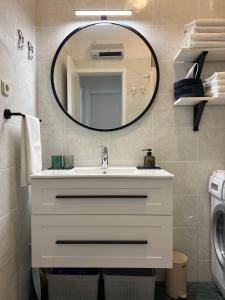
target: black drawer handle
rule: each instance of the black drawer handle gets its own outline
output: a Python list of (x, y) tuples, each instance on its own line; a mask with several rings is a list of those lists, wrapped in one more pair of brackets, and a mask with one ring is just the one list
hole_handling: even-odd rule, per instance
[(57, 240), (56, 243), (58, 245), (81, 245), (83, 244), (88, 245), (86, 244), (93, 245), (147, 245), (149, 241), (145, 240)]
[(56, 195), (56, 199), (98, 199), (96, 198), (104, 199), (102, 198), (115, 199), (121, 198), (124, 199), (145, 199), (149, 197), (146, 195)]

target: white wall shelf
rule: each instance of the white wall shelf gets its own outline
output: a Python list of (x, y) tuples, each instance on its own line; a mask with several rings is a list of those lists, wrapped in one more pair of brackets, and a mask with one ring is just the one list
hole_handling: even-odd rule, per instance
[(181, 48), (174, 59), (174, 62), (192, 62), (196, 60), (196, 59), (202, 52), (207, 51), (208, 53), (208, 55), (206, 57), (206, 61), (225, 61), (225, 48), (201, 48)]
[(209, 106), (216, 105), (225, 105), (225, 99), (212, 97), (183, 97), (175, 101), (173, 105), (176, 106), (192, 106), (197, 104), (203, 101), (207, 101), (206, 105), (211, 105)]
[[(196, 77), (200, 78), (205, 61), (225, 61), (225, 48), (213, 48), (209, 49), (195, 48), (181, 48), (173, 61), (183, 63), (187, 62), (198, 63), (199, 67)], [(182, 97), (174, 102), (173, 106), (193, 106), (193, 130), (198, 132), (200, 122), (206, 105), (225, 105), (225, 99), (212, 97)]]
[(199, 130), (199, 126), (204, 110), (206, 105), (225, 105), (225, 99), (221, 99), (212, 97), (184, 97), (179, 99), (174, 102), (174, 106), (193, 106), (193, 129), (194, 131), (198, 131)]

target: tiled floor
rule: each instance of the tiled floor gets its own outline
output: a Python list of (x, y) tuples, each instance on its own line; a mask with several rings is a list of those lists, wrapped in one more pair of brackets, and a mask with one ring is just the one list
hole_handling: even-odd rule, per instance
[[(190, 283), (188, 286), (188, 296), (187, 300), (224, 300), (224, 299), (215, 285), (216, 284), (209, 282), (211, 283)], [(165, 292), (165, 288), (163, 283), (157, 283), (156, 288), (156, 293), (155, 300), (170, 300), (173, 298), (168, 297)]]

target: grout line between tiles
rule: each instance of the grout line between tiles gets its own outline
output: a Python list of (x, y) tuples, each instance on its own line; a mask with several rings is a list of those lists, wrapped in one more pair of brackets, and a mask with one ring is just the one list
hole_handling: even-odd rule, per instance
[(19, 169), (20, 171), (20, 167), (17, 165), (13, 165), (15, 166), (11, 166), (3, 168), (0, 169), (0, 174), (3, 170), (4, 172), (7, 171), (15, 169)]

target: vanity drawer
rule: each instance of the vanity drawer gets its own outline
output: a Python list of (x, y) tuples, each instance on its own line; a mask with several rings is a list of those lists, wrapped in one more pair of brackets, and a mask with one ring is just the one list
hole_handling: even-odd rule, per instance
[(77, 189), (45, 188), (40, 191), (36, 197), (32, 196), (32, 213), (35, 214), (108, 214), (138, 214), (142, 215), (146, 214), (153, 215), (172, 215), (172, 192), (168, 193), (166, 189), (160, 188), (151, 189), (151, 190), (145, 188), (139, 189), (125, 189), (121, 188), (107, 189), (102, 188), (100, 189)]
[(153, 216), (103, 216), (99, 215), (93, 216), (66, 216), (32, 216), (32, 267), (113, 267), (152, 268), (168, 268), (172, 267), (172, 217), (168, 216), (157, 217)]

